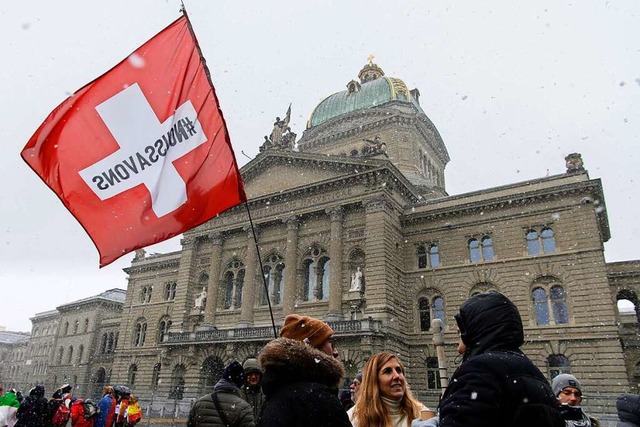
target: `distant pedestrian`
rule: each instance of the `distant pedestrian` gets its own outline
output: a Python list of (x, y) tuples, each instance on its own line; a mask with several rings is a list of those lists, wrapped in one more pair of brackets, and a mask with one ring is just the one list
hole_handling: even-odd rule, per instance
[(125, 427), (132, 427), (139, 423), (142, 417), (142, 412), (137, 399), (133, 394), (129, 395), (127, 410), (125, 420)]
[(245, 381), (244, 379), (244, 384), (241, 389), (243, 399), (251, 405), (253, 411), (254, 421), (258, 419), (262, 405), (264, 401), (264, 396), (261, 384), (263, 373), (259, 366), (258, 360), (255, 358), (247, 358), (243, 364)]
[(338, 388), (344, 379), (344, 367), (337, 359), (338, 354), (333, 338), (333, 330), (324, 322), (318, 319), (294, 314), (286, 317), (280, 332), (280, 338), (273, 340), (265, 346), (257, 357), (264, 372), (262, 383), (265, 400), (257, 425), (261, 427), (290, 427), (294, 426), (317, 427), (351, 427), (348, 417), (338, 397)]
[(225, 367), (221, 380), (216, 383), (213, 393), (203, 396), (196, 401), (191, 410), (187, 422), (187, 427), (251, 427), (255, 425), (252, 408), (241, 396), (240, 388), (244, 383), (244, 370), (240, 362), (234, 361)]
[(115, 416), (115, 412), (117, 404), (116, 399), (114, 394), (114, 390), (112, 386), (105, 386), (103, 389), (103, 396), (98, 403), (99, 412), (95, 421), (94, 427), (112, 427), (114, 420)]
[(568, 374), (560, 374), (553, 378), (552, 386), (553, 391), (557, 398), (560, 405), (560, 410), (565, 423), (566, 427), (600, 427), (600, 421), (584, 412), (580, 406), (582, 399), (582, 388), (580, 383), (575, 376)]
[(355, 405), (359, 396), (360, 389), (362, 382), (362, 374), (360, 371), (354, 378), (350, 384), (349, 391), (351, 399), (353, 406), (346, 411), (350, 420), (351, 420), (353, 416), (353, 412), (355, 409)]
[(616, 407), (618, 412), (618, 417), (620, 421), (617, 423), (617, 427), (640, 427), (640, 396), (636, 394), (624, 394), (619, 396), (616, 403)]
[(524, 341), (524, 332), (521, 317), (514, 303), (501, 293), (489, 292), (474, 295), (464, 302), (455, 318), (460, 334), (460, 339), (457, 350), (462, 356), (462, 362), (451, 378), (442, 398), (439, 409), (439, 426), (444, 427), (464, 427), (563, 426), (558, 406), (548, 382), (540, 370), (519, 350)]

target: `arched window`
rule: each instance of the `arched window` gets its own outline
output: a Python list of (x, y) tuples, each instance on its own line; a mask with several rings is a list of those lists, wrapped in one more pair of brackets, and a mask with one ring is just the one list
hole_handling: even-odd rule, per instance
[(551, 277), (545, 277), (537, 280), (532, 290), (532, 299), (535, 315), (537, 325), (548, 325), (569, 324), (569, 317), (567, 299), (564, 287)]
[[(278, 305), (281, 303), (285, 271), (285, 266), (283, 257), (279, 255), (275, 254), (268, 257), (263, 264), (263, 273), (268, 286), (268, 295), (272, 305)], [(263, 285), (260, 290), (261, 297), (259, 300), (262, 305), (267, 305), (268, 301)]]
[(424, 245), (419, 245), (417, 249), (417, 253), (418, 267), (420, 269), (427, 268), (428, 264), (428, 260), (427, 253), (426, 249)]
[(128, 382), (130, 386), (134, 386), (135, 384), (136, 379), (137, 371), (138, 368), (136, 364), (132, 364), (129, 368), (128, 373)]
[(86, 333), (88, 332), (89, 324), (89, 320), (87, 317), (84, 322), (84, 328), (83, 332)]
[(143, 303), (149, 303), (151, 299), (152, 291), (153, 287), (151, 286), (143, 286), (140, 291), (140, 302)]
[(620, 317), (627, 316), (626, 318), (632, 317), (637, 324), (639, 315), (637, 307), (638, 307), (638, 299), (637, 295), (633, 290), (623, 289), (618, 292), (616, 296), (617, 303), (617, 307)]
[(177, 283), (175, 282), (170, 282), (165, 284), (164, 294), (164, 298), (166, 301), (170, 301), (175, 299), (177, 287)]
[(418, 306), (420, 321), (420, 331), (427, 331), (430, 329), (431, 319), (431, 313), (429, 304), (429, 300), (425, 297), (421, 297), (418, 301)]
[(491, 237), (487, 235), (483, 235), (479, 240), (476, 238), (472, 238), (468, 240), (468, 245), (469, 255), (470, 261), (474, 263), (492, 261), (495, 255), (494, 250), (493, 241)]
[(539, 230), (533, 228), (526, 230), (526, 241), (527, 251), (529, 255), (537, 255), (541, 253), (548, 254), (554, 253), (556, 249), (555, 237), (553, 229), (550, 227), (544, 227)]
[(184, 376), (185, 378), (186, 369), (184, 365), (176, 365), (172, 373), (171, 386), (168, 398), (172, 399), (181, 400), (183, 397), (185, 381)]
[(145, 320), (139, 320), (136, 324), (135, 328), (134, 339), (134, 346), (136, 347), (140, 347), (144, 345), (145, 340), (146, 336), (147, 324)]
[(549, 325), (549, 311), (547, 299), (547, 291), (543, 288), (539, 287), (533, 289), (532, 294), (533, 301), (536, 318), (536, 325)]
[(440, 387), (440, 375), (438, 361), (436, 357), (426, 357), (427, 379), (427, 390), (438, 390)]
[(570, 364), (568, 358), (561, 354), (551, 354), (547, 359), (550, 381), (558, 375), (564, 373), (571, 373)]
[(557, 324), (568, 324), (568, 315), (566, 295), (563, 287), (559, 285), (555, 285), (550, 288), (550, 302), (551, 304), (555, 322)]
[(542, 241), (542, 247), (545, 254), (549, 254), (554, 253), (556, 248), (554, 232), (550, 227), (547, 227), (542, 229), (541, 233), (540, 233)]
[(227, 265), (223, 276), (224, 278), (224, 287), (225, 291), (224, 306), (225, 309), (235, 309), (240, 308), (241, 304), (243, 287), (244, 284), (245, 272), (244, 264), (238, 260), (232, 260)]
[(108, 335), (108, 339), (106, 347), (106, 353), (112, 353), (114, 348), (114, 333), (112, 332), (111, 331)]
[(72, 364), (73, 352), (73, 346), (69, 346), (67, 362), (68, 364)]
[(481, 261), (481, 256), (480, 245), (477, 239), (473, 238), (475, 239), (470, 239), (468, 242), (469, 256), (471, 262), (476, 263)]
[(62, 336), (63, 335), (67, 335), (68, 333), (69, 326), (69, 322), (67, 320), (64, 325), (63, 332)]
[(163, 338), (164, 334), (168, 333), (172, 323), (170, 319), (168, 318), (164, 318), (159, 322), (158, 329), (157, 343), (161, 343)]
[(217, 356), (211, 356), (204, 360), (200, 371), (201, 373), (200, 383), (201, 387), (201, 394), (207, 394), (212, 392), (216, 383), (221, 379), (224, 368), (224, 364)]
[(74, 324), (73, 333), (74, 335), (78, 333), (79, 327), (79, 320), (75, 320)]
[(529, 229), (526, 234), (526, 239), (527, 251), (529, 255), (538, 255), (540, 251), (540, 245), (538, 232), (533, 229)]
[(436, 268), (440, 266), (440, 254), (439, 247), (437, 243), (429, 243), (425, 244), (420, 244), (417, 249), (418, 269), (429, 268)]
[(305, 275), (303, 290), (303, 301), (316, 301), (327, 300), (329, 297), (330, 259), (324, 250), (318, 247), (313, 247), (305, 256), (303, 263)]
[(494, 251), (492, 238), (488, 236), (484, 236), (481, 240), (482, 250), (482, 256), (484, 261), (489, 261), (493, 260), (494, 256)]
[(116, 347), (117, 349), (118, 342), (119, 332), (116, 332), (115, 335), (113, 350), (115, 351)]
[(82, 363), (82, 359), (84, 350), (84, 346), (81, 344), (78, 349), (78, 352), (77, 363), (80, 364)]
[(444, 326), (445, 318), (445, 312), (444, 301), (442, 297), (436, 294), (429, 297), (420, 297), (418, 300), (418, 308), (420, 323), (420, 331), (429, 331), (431, 327), (431, 319), (440, 319)]

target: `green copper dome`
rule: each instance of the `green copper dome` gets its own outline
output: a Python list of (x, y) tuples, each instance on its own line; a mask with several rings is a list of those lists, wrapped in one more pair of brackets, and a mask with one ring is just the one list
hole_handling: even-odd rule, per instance
[(411, 95), (404, 82), (396, 78), (384, 77), (384, 73), (375, 63), (366, 65), (360, 73), (362, 84), (352, 80), (347, 86), (348, 90), (336, 93), (323, 100), (314, 110), (307, 124), (307, 129), (316, 126), (341, 115), (355, 111), (379, 106), (391, 101), (397, 101), (412, 102)]

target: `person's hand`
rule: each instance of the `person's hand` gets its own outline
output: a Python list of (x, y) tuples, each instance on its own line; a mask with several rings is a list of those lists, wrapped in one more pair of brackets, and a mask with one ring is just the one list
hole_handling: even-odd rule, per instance
[(419, 418), (413, 420), (412, 423), (411, 427), (438, 427), (439, 425), (439, 416), (436, 416), (428, 420), (422, 420)]

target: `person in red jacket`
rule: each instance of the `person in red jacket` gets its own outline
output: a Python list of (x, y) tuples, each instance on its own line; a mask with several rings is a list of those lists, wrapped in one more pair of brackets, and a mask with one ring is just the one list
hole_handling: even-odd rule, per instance
[(94, 427), (95, 416), (88, 418), (85, 417), (85, 412), (83, 403), (83, 399), (76, 399), (71, 405), (71, 427)]

